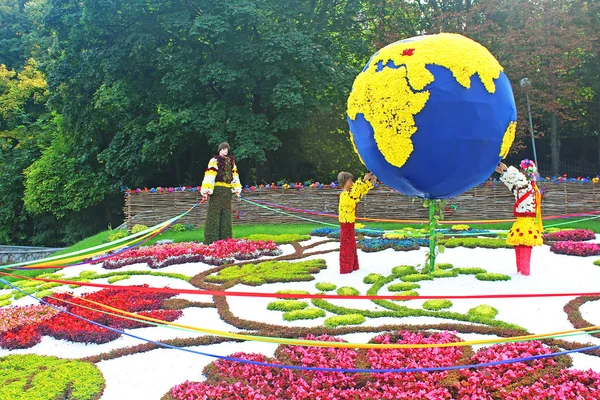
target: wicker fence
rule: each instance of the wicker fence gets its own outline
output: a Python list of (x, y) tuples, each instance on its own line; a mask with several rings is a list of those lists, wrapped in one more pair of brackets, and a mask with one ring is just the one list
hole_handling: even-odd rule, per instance
[[(460, 220), (483, 220), (512, 218), (514, 198), (504, 185), (496, 183), (485, 186), (478, 186), (455, 198), (449, 200), (445, 214), (447, 221)], [(201, 200), (200, 193), (194, 192), (153, 193), (143, 192), (126, 195), (124, 209), (127, 226), (131, 228), (134, 224), (155, 225), (184, 212)], [(589, 183), (566, 182), (568, 183), (544, 183), (540, 185), (544, 193), (543, 208), (544, 215), (559, 215), (573, 213), (595, 211), (600, 209), (600, 186)], [(372, 190), (359, 204), (357, 212), (358, 217), (423, 220), (428, 218), (428, 213), (418, 200), (403, 195), (385, 186), (381, 186)], [(296, 208), (336, 214), (340, 190), (327, 188), (319, 189), (265, 189), (258, 191), (244, 193), (244, 198)], [(301, 219), (285, 215), (242, 201), (233, 200), (234, 224), (255, 223), (293, 223), (306, 222)], [(208, 203), (204, 203), (183, 218), (179, 222), (186, 224), (200, 225), (204, 223)], [(285, 211), (291, 214), (322, 221), (335, 222), (334, 218), (323, 217)]]

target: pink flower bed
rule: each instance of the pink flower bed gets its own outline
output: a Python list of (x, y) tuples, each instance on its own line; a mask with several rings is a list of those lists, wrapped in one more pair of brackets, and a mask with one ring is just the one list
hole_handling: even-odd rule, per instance
[(103, 262), (103, 269), (117, 269), (121, 267), (138, 263), (148, 263), (149, 267), (154, 269), (163, 268), (170, 265), (194, 262), (201, 262), (213, 265), (220, 265), (233, 262), (235, 259), (240, 260), (256, 259), (262, 256), (273, 256), (281, 253), (274, 241), (252, 241), (244, 239), (226, 239), (207, 245), (193, 242), (173, 243), (140, 247), (114, 256)]
[(593, 256), (600, 255), (600, 245), (595, 243), (580, 242), (572, 241), (564, 241), (553, 243), (549, 251), (560, 254), (579, 256)]
[(544, 234), (542, 238), (546, 241), (584, 241), (591, 240), (595, 239), (595, 234), (592, 230), (578, 229), (574, 229), (572, 230), (567, 230), (559, 231), (554, 233)]
[[(512, 400), (520, 399), (545, 400), (552, 398), (563, 399), (600, 398), (600, 375), (593, 372), (562, 370), (570, 365), (570, 358), (563, 356), (555, 359), (549, 358), (482, 368), (435, 372), (403, 373), (349, 373), (302, 371), (259, 366), (224, 360), (215, 361), (205, 368), (204, 373), (208, 379), (203, 382), (187, 382), (173, 387), (166, 398), (181, 400), (210, 399), (237, 399), (248, 398), (264, 400), (289, 399), (300, 400), (317, 399), (440, 399), (476, 400), (504, 398)], [(539, 342), (498, 344), (472, 353), (471, 347), (454, 347), (411, 349), (373, 349), (363, 350), (292, 346), (279, 346), (275, 353), (275, 359), (259, 354), (234, 353), (231, 357), (273, 364), (360, 369), (420, 368), (483, 363), (552, 353), (552, 350)], [(452, 332), (422, 333), (401, 332), (377, 336), (371, 342), (384, 343), (444, 343), (460, 341)], [(327, 336), (308, 336), (307, 340), (338, 341), (342, 339)]]

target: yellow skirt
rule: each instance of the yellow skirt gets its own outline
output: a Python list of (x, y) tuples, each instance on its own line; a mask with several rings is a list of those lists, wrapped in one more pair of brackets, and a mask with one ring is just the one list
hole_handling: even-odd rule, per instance
[(516, 221), (511, 228), (506, 241), (510, 246), (542, 246), (543, 242), (542, 235), (538, 228), (536, 218), (532, 217), (517, 217)]

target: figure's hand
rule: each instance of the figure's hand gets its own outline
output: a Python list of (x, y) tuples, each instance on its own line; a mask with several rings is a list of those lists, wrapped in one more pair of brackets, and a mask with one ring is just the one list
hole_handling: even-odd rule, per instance
[(377, 178), (373, 173), (372, 175), (371, 182), (374, 186), (377, 182)]
[(366, 181), (371, 181), (374, 176), (371, 172), (367, 172), (364, 177), (363, 180)]
[(237, 192), (235, 193), (239, 202), (240, 200), (241, 202), (241, 193)]
[(494, 170), (500, 174), (502, 174), (508, 169), (507, 167), (504, 163), (500, 162), (498, 166)]
[(208, 198), (208, 194), (204, 194), (202, 197), (202, 200), (203, 202), (207, 200)]

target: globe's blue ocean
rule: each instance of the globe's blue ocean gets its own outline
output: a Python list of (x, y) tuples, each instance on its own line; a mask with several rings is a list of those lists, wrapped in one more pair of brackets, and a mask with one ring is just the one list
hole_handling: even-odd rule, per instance
[[(487, 92), (477, 74), (471, 78), (471, 87), (467, 89), (460, 85), (447, 68), (429, 64), (428, 69), (435, 77), (435, 81), (423, 89), (430, 92), (430, 97), (424, 109), (415, 116), (417, 132), (411, 136), (414, 148), (409, 160), (400, 168), (390, 165), (377, 148), (372, 127), (362, 114), (358, 114), (356, 120), (348, 120), (358, 151), (365, 164), (382, 182), (406, 195), (432, 199), (440, 199), (454, 197), (483, 182), (490, 177), (501, 159), (500, 152), (503, 136), (510, 122), (516, 120), (516, 109), (510, 83), (503, 71), (495, 82), (496, 90), (493, 94)], [(378, 68), (397, 68), (392, 63)]]

